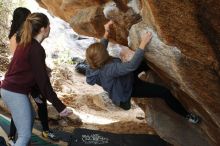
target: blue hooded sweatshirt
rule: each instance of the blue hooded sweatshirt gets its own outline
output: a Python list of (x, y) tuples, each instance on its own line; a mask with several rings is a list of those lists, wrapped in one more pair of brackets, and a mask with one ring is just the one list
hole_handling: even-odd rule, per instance
[[(96, 84), (100, 86), (109, 94), (109, 98), (113, 101), (114, 104), (119, 105), (120, 105), (120, 102), (125, 102), (129, 100), (130, 100), (131, 96), (134, 78), (133, 75), (133, 71), (135, 71), (138, 67), (142, 61), (144, 56), (144, 50), (138, 48), (135, 53), (132, 59), (128, 62), (122, 63), (120, 59), (116, 58), (115, 58), (109, 63), (105, 64), (102, 68), (98, 69), (93, 69), (89, 67), (87, 68), (86, 73), (86, 79), (87, 83), (91, 85), (95, 85)], [(105, 47), (107, 50), (108, 40), (104, 39), (103, 39), (102, 38), (101, 42)]]

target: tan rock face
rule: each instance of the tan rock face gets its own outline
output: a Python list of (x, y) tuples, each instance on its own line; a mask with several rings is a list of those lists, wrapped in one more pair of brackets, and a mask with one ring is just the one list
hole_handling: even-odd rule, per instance
[(85, 35), (98, 37), (102, 35), (104, 32), (104, 30), (103, 23), (107, 22), (106, 18), (104, 16), (103, 12), (103, 8), (102, 8), (98, 6), (92, 6), (80, 10), (76, 12), (76, 15), (72, 18), (70, 23), (74, 30), (77, 30), (78, 33), (81, 34)]
[[(204, 64), (209, 65), (218, 64), (215, 57), (213, 48), (211, 42), (209, 42), (209, 36), (205, 35), (204, 32), (205, 30), (201, 29), (205, 24), (200, 23), (204, 19), (200, 20), (202, 15), (204, 18), (203, 14), (200, 9), (212, 9), (211, 4), (207, 5), (208, 4), (202, 3), (197, 7), (197, 3), (185, 2), (180, 3), (179, 1), (175, 1), (169, 2), (171, 1), (166, 0), (162, 2), (156, 1), (151, 0), (148, 4), (150, 8), (152, 15), (155, 20), (154, 25), (157, 31), (162, 38), (166, 43), (170, 45), (174, 45), (181, 49), (182, 53)], [(212, 16), (209, 16), (206, 21), (211, 21), (208, 19), (212, 19)], [(209, 26), (214, 29), (216, 27)], [(214, 0), (212, 5), (215, 5)], [(205, 14), (206, 16), (210, 14)]]
[[(112, 39), (116, 42), (121, 44), (127, 46), (128, 42), (127, 41), (128, 34), (130, 29), (133, 24), (140, 22), (141, 18), (142, 17), (138, 14), (136, 14), (132, 8), (127, 8), (125, 12), (124, 9), (126, 8), (120, 8), (122, 7), (121, 5), (119, 9), (116, 4), (115, 6), (114, 3), (110, 3), (105, 7), (104, 12), (107, 19), (112, 20), (114, 21), (113, 30), (111, 34), (111, 39)], [(124, 10), (121, 10), (122, 9)]]
[[(161, 1), (155, 0), (134, 0), (130, 1), (126, 0), (84, 0), (80, 1), (76, 0), (37, 0), (41, 5), (46, 8), (54, 14), (69, 22), (76, 32), (86, 35), (100, 38), (104, 31), (103, 25), (109, 18), (115, 22), (111, 36), (112, 41), (125, 45), (129, 45), (133, 50), (138, 47), (140, 39), (140, 34), (144, 30), (153, 32), (153, 38), (148, 48), (145, 56), (151, 67), (172, 91), (188, 110), (201, 115), (202, 121), (198, 128), (200, 132), (196, 132), (197, 134), (202, 133), (201, 135), (206, 137), (211, 145), (220, 145), (220, 58), (220, 8), (220, 4), (219, 0), (198, 0), (190, 1), (186, 0), (182, 1), (178, 0), (165, 0)], [(136, 4), (135, 8), (139, 10), (140, 14), (130, 6)], [(155, 128), (158, 134), (161, 134), (160, 128)], [(170, 140), (171, 144), (175, 138)], [(125, 5), (129, 2), (129, 6)]]
[[(135, 13), (133, 9), (130, 8), (125, 5), (127, 1), (119, 2), (121, 1), (115, 0), (117, 3), (111, 3), (113, 2), (107, 3), (111, 0), (84, 0), (80, 1), (74, 0), (38, 0), (38, 3), (43, 7), (49, 10), (53, 14), (61, 18), (70, 23), (73, 28), (77, 33), (89, 36), (97, 37), (98, 38), (102, 37), (103, 33), (104, 33), (104, 29), (103, 25), (108, 21), (106, 18), (113, 19), (115, 23), (111, 36), (111, 40), (120, 44), (127, 45), (127, 40), (128, 32), (131, 26), (136, 23), (140, 21), (141, 17), (140, 15)], [(102, 10), (107, 9), (105, 15)], [(115, 6), (120, 6), (118, 7)]]
[(53, 14), (60, 17), (66, 21), (69, 22), (75, 13), (79, 10), (92, 6), (100, 6), (110, 0), (79, 0), (81, 1), (75, 0), (37, 0), (38, 3), (43, 7), (47, 9)]
[(220, 6), (220, 2), (219, 0), (215, 1), (213, 0), (207, 1), (204, 0), (200, 1), (195, 1), (195, 3), (197, 7), (197, 13), (199, 24), (200, 22), (201, 29), (208, 39), (208, 40), (212, 47), (213, 55), (215, 57), (214, 66), (218, 71), (219, 76), (220, 74), (219, 70), (220, 54), (220, 24), (219, 20), (220, 14), (220, 9), (219, 4)]
[[(154, 47), (149, 47), (149, 52), (145, 54), (147, 58), (153, 66), (154, 70), (170, 85), (173, 91), (189, 110), (193, 111), (201, 115), (203, 121), (200, 126), (205, 130), (207, 135), (219, 145), (220, 140), (218, 134), (219, 136), (220, 100), (219, 101), (220, 93), (220, 82), (218, 73), (219, 71), (219, 28), (220, 21), (216, 21), (216, 16), (220, 16), (219, 12), (219, 2), (217, 5), (216, 1), (211, 1), (207, 2), (203, 1), (192, 3), (185, 1), (181, 3), (178, 1), (150, 1), (145, 5), (150, 11), (151, 15), (150, 19), (145, 19), (145, 23), (149, 23), (149, 20), (161, 39), (166, 43), (176, 47), (168, 47), (168, 48), (153, 41)], [(216, 13), (212, 16), (213, 8)], [(208, 13), (203, 12), (204, 10)]]

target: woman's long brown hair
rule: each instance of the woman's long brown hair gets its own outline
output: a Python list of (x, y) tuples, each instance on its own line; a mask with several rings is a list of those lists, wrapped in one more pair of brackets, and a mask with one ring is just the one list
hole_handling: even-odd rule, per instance
[(36, 36), (38, 33), (39, 35), (40, 30), (42, 27), (46, 28), (49, 24), (49, 20), (47, 16), (45, 14), (41, 13), (31, 13), (33, 14), (29, 15), (24, 23), (20, 33), (19, 36), (20, 34), (20, 41), (18, 45), (24, 47), (28, 45), (32, 40), (32, 38)]
[(86, 59), (91, 68), (96, 69), (100, 68), (110, 61), (112, 58), (109, 54), (106, 48), (100, 43), (95, 43), (91, 45), (87, 48), (86, 53)]

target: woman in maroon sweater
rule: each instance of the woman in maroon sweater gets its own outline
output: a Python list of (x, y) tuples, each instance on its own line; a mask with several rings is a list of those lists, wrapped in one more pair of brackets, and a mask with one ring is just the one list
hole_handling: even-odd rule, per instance
[(33, 123), (33, 109), (28, 97), (28, 95), (33, 87), (33, 86), (37, 85), (43, 97), (47, 98), (50, 101), (60, 114), (62, 116), (67, 116), (72, 114), (72, 110), (68, 109), (59, 99), (54, 91), (52, 87), (47, 73), (45, 61), (45, 57), (46, 57), (44, 49), (41, 45), (41, 43), (44, 39), (48, 37), (50, 31), (49, 20), (45, 14), (39, 13), (32, 13), (25, 21), (20, 33), (18, 33), (20, 40), (6, 74), (5, 78), (2, 82), (1, 87), (1, 95), (3, 100), (8, 107), (11, 112), (13, 118), (18, 132), (18, 138), (14, 146), (26, 146), (30, 140)]

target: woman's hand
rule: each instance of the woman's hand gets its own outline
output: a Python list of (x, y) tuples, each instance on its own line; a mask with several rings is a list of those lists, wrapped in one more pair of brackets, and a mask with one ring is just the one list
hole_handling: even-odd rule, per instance
[(148, 32), (144, 34), (141, 38), (141, 42), (139, 46), (140, 49), (144, 50), (144, 49), (150, 41), (152, 37), (152, 33), (150, 32)]
[(113, 24), (113, 21), (111, 20), (109, 21), (104, 25), (105, 31), (110, 32), (110, 28)]
[(109, 31), (110, 33), (110, 27), (112, 26), (113, 22), (111, 19), (110, 21), (109, 21), (104, 25), (105, 31), (103, 38), (108, 39)]

